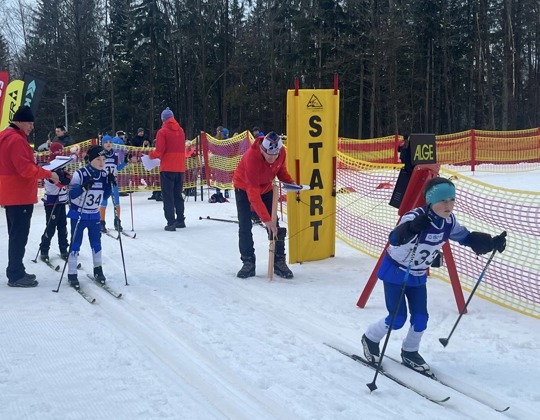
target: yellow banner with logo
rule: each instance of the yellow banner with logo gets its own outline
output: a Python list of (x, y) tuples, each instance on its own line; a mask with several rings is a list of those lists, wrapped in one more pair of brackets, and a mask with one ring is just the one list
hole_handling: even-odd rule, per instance
[(23, 92), (24, 82), (21, 80), (12, 80), (8, 85), (5, 94), (5, 100), (2, 112), (1, 120), (0, 125), (0, 130), (2, 130), (8, 126), (14, 114), (22, 103)]
[(300, 89), (298, 90), (289, 90), (287, 94), (287, 166), (290, 173), (297, 183), (310, 186), (311, 190), (287, 193), (287, 212), (289, 244), (289, 263), (319, 260), (334, 256), (335, 252), (336, 208), (336, 196), (335, 185), (339, 114), (339, 89)]

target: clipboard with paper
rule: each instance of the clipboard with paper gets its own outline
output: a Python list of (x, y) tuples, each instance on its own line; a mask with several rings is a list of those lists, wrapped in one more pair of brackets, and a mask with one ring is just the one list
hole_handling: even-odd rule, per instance
[(52, 171), (63, 168), (64, 167), (73, 160), (73, 158), (69, 156), (57, 156), (57, 157), (46, 165), (43, 166), (44, 169)]

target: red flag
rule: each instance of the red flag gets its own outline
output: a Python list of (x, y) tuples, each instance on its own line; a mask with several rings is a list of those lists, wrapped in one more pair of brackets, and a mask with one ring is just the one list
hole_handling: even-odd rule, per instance
[(1, 117), (5, 98), (6, 90), (8, 85), (9, 79), (9, 75), (7, 71), (0, 71), (0, 119)]

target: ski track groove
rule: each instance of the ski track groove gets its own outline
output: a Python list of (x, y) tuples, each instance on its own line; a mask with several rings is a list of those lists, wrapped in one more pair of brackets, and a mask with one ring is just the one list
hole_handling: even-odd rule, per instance
[[(250, 300), (251, 304), (257, 307), (259, 311), (263, 312), (284, 328), (290, 329), (292, 324), (296, 326), (295, 332), (300, 332), (305, 340), (311, 341), (315, 338), (319, 340), (320, 350), (325, 352), (323, 342), (340, 343), (347, 343), (349, 348), (354, 348), (359, 352), (361, 348), (358, 343), (354, 344), (346, 341), (334, 332), (336, 326), (317, 318), (302, 318), (275, 302), (269, 300), (269, 295), (265, 295), (263, 300), (257, 295), (242, 281), (236, 282), (229, 281), (221, 287), (225, 280), (219, 277), (220, 284), (219, 291), (221, 296), (238, 297), (238, 289), (243, 290), (242, 297)], [(508, 413), (498, 413), (492, 409), (456, 391), (433, 382), (433, 386), (443, 387), (451, 397), (450, 401), (444, 404), (444, 408), (451, 408), (460, 413), (460, 418), (468, 418), (475, 419), (480, 410), (490, 419), (501, 418), (508, 418)], [(274, 278), (273, 282), (290, 284), (291, 280), (278, 278)], [(327, 348), (330, 353), (336, 353), (336, 357), (344, 358), (334, 350)], [(402, 387), (391, 383), (388, 379), (388, 385), (398, 389)], [(475, 418), (469, 417), (469, 412), (475, 412)], [(358, 364), (354, 361), (348, 362), (345, 358), (344, 363)], [(254, 277), (254, 281), (261, 281), (260, 277)], [(200, 264), (193, 264), (194, 267), (200, 267)], [(216, 287), (215, 278), (212, 287)], [(204, 265), (204, 260), (199, 261)], [(201, 273), (205, 271), (198, 269)], [(411, 398), (415, 397), (412, 393)], [(324, 322), (324, 326), (320, 325)]]
[[(262, 393), (256, 394), (233, 372), (225, 366), (214, 356), (200, 346), (181, 338), (181, 331), (174, 331), (155, 316), (148, 313), (143, 313), (131, 304), (128, 296), (116, 299), (95, 284), (90, 293), (97, 295), (96, 290), (100, 292), (97, 306), (107, 314), (107, 319), (122, 332), (130, 336), (135, 345), (140, 344), (151, 353), (159, 370), (170, 378), (173, 383), (178, 383), (178, 379), (189, 384), (197, 391), (190, 392), (195, 400), (203, 397), (213, 405), (217, 411), (227, 418), (242, 419), (294, 419), (294, 415), (263, 397)], [(211, 413), (205, 413), (206, 418)]]
[[(301, 333), (303, 339), (307, 341), (319, 340), (317, 349), (330, 355), (336, 353), (335, 358), (343, 358), (337, 352), (324, 346), (322, 342), (339, 343), (347, 343), (349, 347), (360, 349), (359, 345), (348, 342), (334, 332), (336, 327), (329, 322), (322, 324), (321, 319), (306, 317), (302, 319), (296, 314), (283, 307), (273, 295), (258, 296), (245, 281), (225, 276), (214, 276), (211, 283), (205, 281), (205, 286), (218, 291), (219, 295), (236, 302), (241, 295), (243, 306), (252, 306), (285, 329), (290, 330), (293, 324), (295, 333)], [(145, 320), (144, 325), (151, 331), (157, 325), (167, 330), (159, 335), (163, 338), (175, 340), (175, 347), (179, 347), (186, 359), (192, 358), (194, 354), (204, 354), (204, 360), (198, 360), (202, 368), (211, 369), (210, 375), (225, 382), (231, 382), (226, 378), (237, 377), (222, 363), (211, 362), (212, 357), (207, 351), (192, 343), (188, 343), (167, 327), (163, 327), (164, 323), (158, 316), (152, 316), (152, 319)], [(513, 416), (520, 411), (513, 406), (508, 413), (498, 413), (482, 404), (453, 390), (447, 389), (451, 399), (444, 407), (453, 411), (461, 418), (468, 418), (471, 411), (477, 414), (481, 412), (490, 418), (520, 418)], [(245, 414), (246, 407), (254, 404), (254, 400), (260, 400), (260, 393), (256, 398), (245, 384), (233, 383), (234, 388), (244, 388), (234, 390), (235, 397), (241, 397), (244, 401), (240, 407), (232, 407), (227, 403), (224, 407), (221, 401), (214, 398), (215, 392), (208, 388), (204, 380), (198, 379), (194, 387), (210, 395), (209, 400), (224, 413), (230, 413), (230, 410)], [(208, 259), (198, 257), (198, 261), (192, 259), (187, 274), (194, 278), (194, 272), (200, 273), (203, 280), (209, 278), (209, 270), (200, 268), (208, 266)], [(155, 355), (167, 365), (172, 364), (176, 373), (182, 376), (187, 367), (178, 365), (178, 356), (164, 349), (164, 355)], [(273, 405), (270, 401), (258, 402), (264, 406), (266, 412), (273, 416), (279, 402), (279, 398)], [(274, 278), (274, 284), (293, 284), (297, 279), (289, 280)], [(165, 260), (161, 262), (178, 271), (178, 266), (176, 261)], [(299, 414), (282, 413), (273, 418), (296, 418)], [(380, 409), (390, 415), (396, 413), (384, 407), (384, 400), (380, 400)], [(147, 336), (139, 339), (147, 346), (153, 341)], [(268, 281), (259, 275), (247, 281)], [(333, 382), (331, 386), (342, 388), (345, 393), (352, 391)], [(111, 263), (123, 270), (122, 264), (111, 259)], [(188, 377), (197, 377), (199, 372), (195, 369)], [(261, 418), (260, 408), (255, 408), (256, 417)], [(149, 251), (156, 256), (162, 256), (151, 248)], [(388, 382), (384, 387), (399, 387)], [(363, 382), (364, 376), (359, 369), (360, 381)], [(140, 322), (140, 313), (135, 319)], [(370, 376), (371, 372), (367, 371), (365, 375)], [(442, 386), (435, 383), (432, 386)], [(239, 417), (234, 418), (249, 418), (243, 416)], [(391, 392), (398, 392), (395, 388)], [(129, 329), (130, 325), (124, 327)]]

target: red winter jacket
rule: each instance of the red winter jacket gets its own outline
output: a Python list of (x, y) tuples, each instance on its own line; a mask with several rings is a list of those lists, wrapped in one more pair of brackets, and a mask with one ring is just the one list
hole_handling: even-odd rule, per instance
[(276, 177), (281, 181), (287, 183), (295, 183), (286, 168), (286, 149), (283, 147), (280, 151), (279, 156), (275, 162), (270, 164), (265, 160), (260, 149), (260, 144), (264, 137), (258, 137), (247, 151), (242, 158), (234, 173), (233, 180), (234, 187), (246, 191), (253, 210), (258, 214), (262, 222), (267, 222), (271, 220), (271, 216), (263, 202), (261, 196), (272, 189), (272, 182)]
[(183, 130), (177, 121), (173, 118), (169, 118), (164, 122), (162, 126), (158, 131), (156, 137), (156, 149), (149, 154), (150, 159), (160, 158), (160, 171), (175, 172), (185, 172), (186, 165), (185, 148), (185, 135)]
[(38, 199), (38, 179), (46, 178), (51, 178), (51, 171), (41, 168), (36, 165), (32, 149), (28, 143), (25, 133), (15, 125), (11, 125), (0, 133), (0, 205), (8, 206), (13, 205), (25, 205), (37, 203)]

